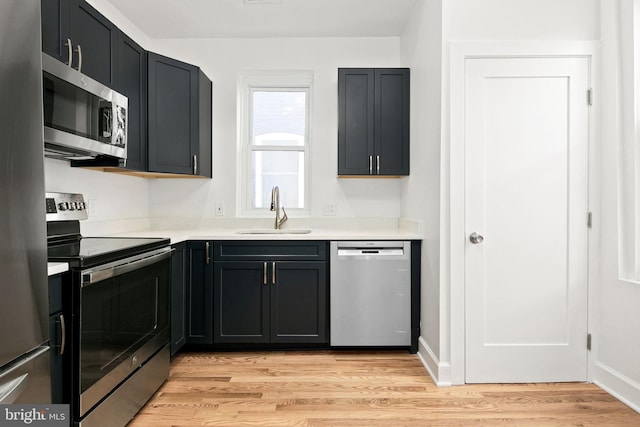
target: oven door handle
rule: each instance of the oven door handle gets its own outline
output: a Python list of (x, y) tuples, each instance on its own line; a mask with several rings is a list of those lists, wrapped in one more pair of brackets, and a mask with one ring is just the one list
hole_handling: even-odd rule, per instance
[(86, 286), (139, 269), (161, 261), (170, 257), (175, 250), (167, 247), (110, 263), (91, 269), (81, 271), (82, 283), (82, 287)]

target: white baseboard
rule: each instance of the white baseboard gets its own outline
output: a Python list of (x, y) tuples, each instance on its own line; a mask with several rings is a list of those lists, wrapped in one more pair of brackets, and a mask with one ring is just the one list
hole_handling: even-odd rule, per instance
[(602, 363), (595, 364), (594, 383), (627, 405), (636, 411), (640, 413), (640, 384), (636, 382), (617, 371)]
[(452, 386), (451, 377), (451, 368), (449, 363), (441, 363), (422, 336), (418, 339), (418, 357), (437, 386)]

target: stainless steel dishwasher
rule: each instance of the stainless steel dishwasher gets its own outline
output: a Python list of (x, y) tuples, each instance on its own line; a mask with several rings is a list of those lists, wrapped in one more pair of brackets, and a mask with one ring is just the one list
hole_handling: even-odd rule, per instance
[(411, 340), (411, 241), (335, 241), (330, 243), (330, 346), (410, 346)]

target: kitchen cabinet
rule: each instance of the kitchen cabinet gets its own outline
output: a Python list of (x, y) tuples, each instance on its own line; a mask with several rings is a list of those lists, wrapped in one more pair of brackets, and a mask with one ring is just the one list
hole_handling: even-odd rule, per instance
[(149, 148), (148, 171), (211, 177), (212, 173), (211, 157), (212, 127), (211, 82), (198, 67), (171, 58), (148, 52), (148, 138)]
[(296, 344), (300, 343), (319, 344), (327, 342), (327, 294), (328, 290), (327, 281), (326, 242), (309, 241), (301, 242), (273, 241), (226, 241), (214, 243), (214, 313), (213, 326), (215, 343), (248, 343)]
[(147, 52), (133, 40), (123, 33), (119, 31), (116, 47), (117, 57), (115, 79), (115, 90), (128, 98), (127, 147), (127, 153), (126, 168), (132, 170), (147, 171), (147, 153), (148, 149), (147, 140)]
[(172, 258), (171, 304), (171, 325), (170, 352), (171, 356), (175, 355), (186, 343), (186, 330), (187, 326), (185, 305), (187, 300), (187, 277), (188, 273), (187, 262), (187, 251), (185, 242), (171, 246), (174, 251)]
[(410, 147), (409, 134), (410, 72), (408, 68), (339, 68), (338, 73), (338, 176), (398, 176), (409, 175), (409, 151)]
[(70, 294), (63, 296), (63, 285), (62, 274), (50, 276), (48, 280), (49, 292), (49, 324), (50, 344), (51, 348), (50, 353), (51, 377), (52, 403), (69, 403), (63, 401), (70, 384), (65, 383), (65, 379), (70, 377), (64, 373), (69, 369), (64, 365), (69, 361), (63, 356), (69, 344), (70, 328), (67, 332), (67, 321), (70, 319), (65, 319), (63, 301), (69, 300)]
[(41, 0), (42, 48), (44, 52), (65, 63), (71, 65), (86, 75), (108, 86), (113, 87), (117, 57), (115, 48), (119, 31), (117, 27), (91, 6), (83, 0)]
[(187, 276), (186, 285), (186, 306), (185, 310), (186, 326), (186, 344), (212, 344), (213, 328), (213, 260), (211, 256), (212, 243), (203, 241), (189, 241), (186, 245)]

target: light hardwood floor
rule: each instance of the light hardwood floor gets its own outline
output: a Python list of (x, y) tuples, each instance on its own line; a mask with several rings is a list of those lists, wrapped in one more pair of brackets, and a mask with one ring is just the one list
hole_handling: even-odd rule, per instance
[(304, 427), (337, 426), (581, 426), (640, 426), (640, 415), (596, 386), (583, 383), (470, 385), (447, 387), (436, 387), (416, 356), (403, 351), (360, 352), (354, 351), (275, 351), (271, 352), (253, 352), (181, 353), (172, 361), (169, 379), (131, 422), (129, 427), (164, 426), (300, 426)]

